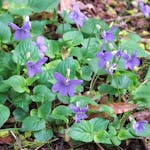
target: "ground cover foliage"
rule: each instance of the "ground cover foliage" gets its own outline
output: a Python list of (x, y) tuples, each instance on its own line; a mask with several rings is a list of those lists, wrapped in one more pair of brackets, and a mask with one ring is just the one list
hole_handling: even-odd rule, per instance
[[(86, 143), (91, 143), (100, 149), (111, 149), (112, 147), (116, 149), (126, 149), (125, 141), (140, 139), (145, 140), (142, 148), (146, 148), (145, 143), (148, 144), (150, 135), (149, 113), (150, 101), (150, 78), (149, 53), (142, 44), (143, 40), (138, 33), (124, 30), (118, 25), (112, 23), (107, 23), (102, 19), (94, 17), (90, 17), (81, 11), (80, 7), (80, 3), (73, 3), (70, 10), (66, 10), (58, 8), (60, 0), (28, 0), (24, 1), (20, 0), (8, 0), (6, 1), (0, 1), (0, 28), (0, 107), (0, 145), (9, 149), (55, 149), (53, 142), (62, 149), (74, 149)], [(148, 2), (136, 1), (136, 8), (141, 14), (145, 20), (149, 21), (150, 13), (150, 7)], [(146, 40), (147, 48), (150, 42)], [(65, 142), (67, 146), (61, 146)]]

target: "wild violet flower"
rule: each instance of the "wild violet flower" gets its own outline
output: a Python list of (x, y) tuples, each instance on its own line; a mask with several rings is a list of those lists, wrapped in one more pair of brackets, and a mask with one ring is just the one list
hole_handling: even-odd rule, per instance
[(117, 29), (117, 27), (113, 27), (108, 31), (103, 31), (102, 36), (103, 40), (104, 38), (105, 43), (112, 42), (114, 41), (115, 37), (113, 32)]
[(47, 51), (47, 46), (46, 46), (44, 41), (44, 37), (40, 36), (38, 36), (36, 42), (37, 43), (35, 43), (39, 50), (40, 56), (41, 58), (44, 57), (45, 53), (46, 49)]
[(56, 81), (56, 82), (52, 87), (52, 91), (55, 92), (59, 92), (62, 96), (66, 96), (69, 95), (70, 97), (74, 96), (74, 87), (79, 85), (83, 83), (83, 81), (81, 80), (69, 80), (64, 77), (64, 76), (57, 72), (54, 73), (54, 77)]
[(18, 27), (17, 25), (13, 23), (9, 23), (8, 25), (14, 30), (15, 30), (14, 35), (14, 40), (18, 41), (23, 40), (27, 38), (31, 38), (30, 32), (31, 24), (29, 20), (29, 18), (27, 18), (25, 23), (24, 23), (22, 27)]
[(79, 120), (86, 119), (87, 117), (86, 113), (88, 109), (88, 107), (81, 108), (72, 104), (71, 103), (70, 108), (75, 115), (75, 122), (78, 123), (81, 121)]
[(146, 18), (148, 18), (150, 15), (150, 6), (149, 5), (145, 5), (142, 0), (141, 2), (140, 0), (139, 4), (141, 12), (143, 13)]
[(129, 56), (125, 53), (124, 52), (123, 57), (125, 61), (125, 68), (127, 69), (134, 70), (135, 65), (137, 68), (140, 64), (140, 62), (136, 55), (137, 55), (135, 51), (135, 53), (133, 55)]
[(69, 15), (70, 18), (74, 20), (74, 21), (78, 27), (82, 27), (85, 19), (87, 18), (80, 10), (77, 4), (76, 4), (74, 5), (73, 6), (73, 10)]
[(124, 53), (120, 47), (117, 52), (116, 51), (115, 56), (119, 58), (123, 56)]
[(106, 67), (107, 62), (109, 62), (113, 57), (112, 53), (111, 52), (103, 51), (99, 51), (101, 52), (97, 53), (96, 57), (97, 55), (97, 58), (101, 59), (98, 61), (98, 65), (101, 67), (99, 68), (102, 68)]
[(136, 134), (138, 134), (144, 130), (144, 125), (148, 123), (148, 121), (144, 120), (142, 121), (137, 121), (139, 122), (134, 121), (132, 126)]
[(41, 67), (47, 60), (49, 58), (44, 57), (42, 58), (35, 63), (31, 61), (28, 61), (26, 64), (28, 75), (31, 79), (35, 74), (40, 74), (42, 72)]

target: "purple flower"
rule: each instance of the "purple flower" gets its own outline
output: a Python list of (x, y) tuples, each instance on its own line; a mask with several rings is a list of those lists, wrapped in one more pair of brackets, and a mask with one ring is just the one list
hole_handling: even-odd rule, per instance
[(47, 46), (46, 46), (44, 41), (44, 37), (40, 36), (38, 36), (36, 42), (37, 43), (35, 43), (39, 50), (40, 56), (41, 58), (44, 57), (44, 54), (47, 49)]
[(62, 96), (66, 96), (68, 95), (71, 96), (69, 97), (74, 96), (74, 87), (79, 85), (83, 83), (83, 81), (81, 80), (69, 80), (67, 79), (59, 73), (57, 72), (54, 73), (54, 78), (55, 78), (57, 82), (52, 86), (52, 91), (55, 92), (59, 92)]
[(124, 53), (121, 48), (119, 48), (116, 54), (115, 55), (115, 56), (120, 58), (121, 57), (122, 57)]
[(144, 120), (142, 121), (135, 122), (137, 121), (133, 122), (133, 125), (132, 126), (136, 134), (138, 134), (144, 130), (144, 125), (148, 123), (148, 121)]
[(100, 51), (99, 54), (98, 52), (96, 56), (101, 59), (98, 61), (98, 66), (99, 64), (100, 68), (102, 68), (106, 67), (107, 62), (109, 62), (113, 57), (113, 56), (111, 52), (104, 51)]
[(14, 35), (14, 39), (17, 41), (23, 40), (27, 38), (31, 38), (30, 32), (31, 24), (29, 20), (25, 22), (21, 28), (17, 26), (17, 25), (13, 23), (9, 23), (9, 25), (14, 31), (15, 29)]
[(113, 27), (108, 31), (103, 31), (102, 36), (103, 40), (104, 38), (105, 43), (112, 42), (114, 41), (115, 37), (113, 32), (117, 29), (117, 27)]
[(87, 118), (86, 111), (87, 113), (88, 107), (81, 108), (76, 106), (72, 104), (71, 103), (70, 108), (75, 115), (75, 122), (78, 123), (81, 121), (79, 120), (86, 119)]
[(123, 57), (125, 61), (125, 68), (127, 69), (134, 70), (135, 65), (136, 66), (139, 66), (140, 64), (140, 62), (136, 55), (137, 55), (135, 51), (135, 53), (133, 55), (129, 56), (125, 53), (124, 52)]
[(28, 61), (26, 64), (28, 75), (30, 78), (34, 76), (36, 74), (40, 74), (42, 72), (41, 67), (47, 60), (49, 58), (44, 57), (42, 58), (35, 63), (31, 62), (33, 61)]
[(150, 15), (150, 6), (149, 5), (145, 5), (142, 0), (141, 2), (140, 0), (139, 4), (141, 12), (143, 13), (146, 18), (148, 18)]
[(73, 6), (73, 10), (70, 14), (69, 17), (74, 20), (78, 27), (82, 27), (83, 25), (84, 20), (87, 18), (80, 10), (77, 4), (76, 4), (74, 5)]

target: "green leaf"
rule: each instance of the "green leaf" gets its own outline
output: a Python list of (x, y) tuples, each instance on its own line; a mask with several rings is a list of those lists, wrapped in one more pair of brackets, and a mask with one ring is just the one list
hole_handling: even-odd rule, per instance
[(130, 78), (126, 75), (122, 75), (120, 76), (114, 77), (112, 80), (111, 86), (112, 85), (114, 88), (119, 89), (128, 89), (128, 87), (129, 87), (131, 82)]
[(0, 22), (0, 28), (1, 26), (0, 35), (0, 41), (4, 42), (5, 43), (9, 42), (10, 40), (11, 34), (10, 29), (7, 24), (6, 24), (2, 22)]
[(82, 79), (86, 81), (90, 81), (91, 80), (92, 72), (91, 68), (88, 66), (83, 66), (81, 67), (82, 75)]
[(71, 25), (69, 24), (59, 24), (56, 31), (57, 34), (64, 34), (66, 32), (71, 30)]
[(37, 36), (43, 33), (44, 27), (46, 25), (46, 21), (45, 20), (41, 21), (38, 21), (36, 20), (31, 22), (31, 28), (32, 26), (31, 30), (32, 34), (36, 35)]
[(92, 49), (93, 52), (98, 52), (100, 48), (100, 43), (98, 39), (97, 38), (89, 37), (91, 38), (87, 38), (83, 40), (81, 44), (82, 44), (83, 47), (88, 49)]
[(79, 123), (74, 123), (71, 127), (69, 131), (69, 136), (73, 139), (78, 141), (87, 142), (92, 142), (94, 137), (93, 127), (91, 123), (89, 121), (85, 121), (83, 120)]
[(50, 58), (54, 58), (57, 53), (59, 53), (60, 49), (59, 42), (57, 41), (51, 40), (47, 40), (47, 44), (48, 48), (46, 52), (46, 55)]
[(5, 80), (1, 80), (3, 81), (0, 81), (0, 92), (3, 93), (7, 92), (9, 90), (9, 86), (7, 84), (3, 82)]
[(68, 96), (63, 96), (58, 93), (57, 96), (58, 100), (63, 103), (65, 104), (69, 104), (70, 102), (70, 97)]
[(51, 102), (49, 101), (45, 101), (38, 109), (38, 115), (40, 118), (44, 118), (44, 119), (50, 114), (51, 110)]
[(5, 83), (14, 89), (14, 91), (19, 92), (17, 93), (22, 93), (28, 90), (27, 88), (26, 81), (23, 77), (18, 75), (13, 75), (15, 76), (11, 76), (9, 79), (5, 80), (4, 79), (4, 83)]
[(27, 117), (27, 116), (26, 112), (22, 109), (20, 108), (18, 108), (14, 110), (13, 114), (15, 118), (16, 121), (21, 122)]
[(99, 86), (98, 87), (99, 92), (103, 94), (107, 94), (114, 95), (116, 93), (116, 89), (110, 85), (104, 84), (102, 84)]
[(84, 24), (82, 28), (81, 29), (82, 32), (88, 34), (95, 34), (99, 32), (100, 32), (100, 30), (96, 28), (98, 27), (95, 26), (99, 25), (102, 29), (107, 30), (109, 29), (109, 26), (103, 21), (98, 19), (90, 18), (89, 19), (84, 21)]
[(2, 7), (2, 0), (0, 0), (0, 10)]
[(134, 33), (129, 33), (128, 36), (128, 38), (135, 41), (136, 42), (140, 42), (141, 41), (141, 37), (138, 35)]
[(24, 1), (20, 0), (8, 0), (9, 3), (8, 8), (9, 12), (12, 14), (13, 14), (21, 16), (26, 16), (31, 14), (31, 10), (27, 5), (28, 0)]
[(112, 144), (111, 140), (110, 140), (108, 132), (102, 129), (99, 131), (98, 131), (94, 137), (94, 142), (99, 143), (108, 144)]
[(55, 99), (55, 94), (48, 88), (44, 85), (40, 85), (40, 84), (36, 86), (35, 86), (33, 90), (33, 94), (35, 95), (32, 96), (32, 100), (35, 102), (52, 101)]
[(98, 59), (94, 58), (93, 58), (89, 60), (88, 63), (92, 71), (96, 74), (97, 74), (100, 69), (100, 67), (98, 65)]
[(75, 62), (73, 58), (71, 57), (69, 57), (59, 63), (57, 66), (55, 71), (60, 73), (65, 76), (66, 76), (67, 72), (67, 69), (70, 69), (70, 78), (74, 78), (76, 70)]
[(43, 0), (35, 0), (37, 1), (33, 0), (28, 0), (28, 4), (27, 5), (32, 9), (33, 9), (34, 12), (40, 12), (44, 11), (50, 6), (52, 2), (50, 2), (54, 0), (44, 0), (44, 3)]
[[(85, 48), (73, 47), (71, 50), (70, 54), (72, 55), (70, 56), (74, 56), (78, 57), (79, 60), (84, 64), (86, 64), (90, 62), (91, 60), (91, 64), (92, 63), (98, 68), (99, 68), (97, 64), (97, 62), (95, 62), (95, 58), (97, 51), (95, 48), (89, 48), (87, 51), (87, 48)], [(91, 67), (91, 70), (93, 70), (95, 69)]]
[(43, 69), (43, 72), (37, 76), (39, 77), (38, 82), (39, 84), (43, 84), (47, 86), (48, 87), (50, 87), (50, 83), (53, 83), (54, 85), (55, 81), (53, 77), (54, 70), (55, 68), (50, 69), (52, 68), (48, 69), (47, 68), (47, 67), (49, 64), (50, 63), (46, 64), (46, 69)]
[(52, 114), (56, 114), (65, 116), (69, 116), (73, 113), (72, 112), (68, 106), (59, 105), (61, 106), (57, 106), (53, 111)]
[(0, 92), (0, 104), (4, 104), (6, 102), (7, 98), (8, 97), (4, 94), (1, 94)]
[(12, 54), (7, 52), (8, 53), (0, 51), (0, 65), (1, 63), (0, 71), (0, 75), (4, 77), (3, 78), (7, 79), (8, 78), (14, 74), (16, 73), (16, 65), (13, 61), (12, 58)]
[(0, 21), (3, 22), (7, 27), (8, 25), (8, 23), (13, 22), (13, 18), (10, 14), (2, 12), (4, 13), (0, 14)]
[(79, 123), (74, 123), (71, 127), (69, 133), (69, 134), (72, 139), (84, 142), (93, 142), (91, 141), (95, 140), (95, 136), (97, 137), (98, 135), (96, 134), (100, 132), (99, 131), (103, 130), (105, 131), (108, 125), (109, 121), (105, 119), (101, 118), (96, 118), (92, 119), (88, 121), (83, 120)]
[(117, 133), (116, 129), (112, 126), (110, 124), (109, 127), (109, 134), (115, 136)]
[(49, 12), (50, 11), (51, 12), (55, 10), (56, 9), (57, 10), (58, 5), (60, 1), (61, 0), (51, 0), (50, 3), (50, 5), (47, 10)]
[(61, 114), (51, 114), (49, 118), (50, 118), (50, 120), (54, 119), (55, 121), (60, 120), (64, 121), (67, 125), (69, 122), (68, 118), (64, 116)]
[(6, 122), (10, 115), (10, 111), (9, 108), (1, 104), (0, 105), (0, 129), (2, 127), (5, 122)]
[(111, 136), (110, 138), (112, 142), (115, 146), (119, 146), (121, 143), (121, 142), (118, 138), (117, 136)]
[(42, 130), (39, 131), (35, 132), (34, 131), (34, 135), (37, 141), (42, 142), (46, 142), (52, 138), (53, 134), (52, 130), (50, 129), (46, 129)]
[(106, 130), (109, 122), (110, 121), (103, 118), (94, 118), (90, 120), (91, 125), (92, 123), (93, 129), (96, 133), (97, 132), (101, 129), (102, 129)]
[(45, 122), (46, 124), (45, 120), (38, 118), (40, 117), (34, 116), (30, 116), (26, 118), (23, 120), (22, 126), (22, 130), (25, 131), (36, 131), (41, 130), (45, 128)]
[(81, 43), (83, 40), (83, 36), (81, 32), (77, 31), (69, 31), (65, 33), (64, 32), (63, 39), (65, 41), (67, 41), (72, 43), (71, 46), (75, 46), (81, 44)]
[(126, 129), (121, 129), (119, 132), (118, 137), (120, 140), (124, 140), (132, 138), (134, 138), (134, 136)]
[(71, 98), (71, 103), (77, 104), (75, 103), (78, 102), (79, 102), (80, 106), (80, 107), (84, 107), (88, 104), (90, 104), (95, 106), (98, 104), (89, 97), (87, 96), (77, 96), (77, 95)]
[(149, 67), (146, 74), (145, 79), (144, 77), (145, 80), (150, 79), (150, 65)]
[(135, 51), (139, 52), (138, 53), (138, 57), (146, 57), (148, 55), (144, 49), (139, 46), (139, 42), (141, 41), (140, 37), (134, 34), (132, 35), (133, 34), (129, 34), (127, 38), (121, 40), (121, 44), (120, 47), (124, 50), (126, 50), (128, 54), (132, 55), (134, 52)]
[[(28, 62), (27, 61), (31, 59), (33, 62), (37, 62), (39, 59), (39, 53), (38, 49), (33, 43), (30, 39), (26, 39), (22, 41), (16, 46), (16, 47), (13, 54), (13, 59), (17, 64), (24, 65)], [(30, 55), (30, 58), (28, 58), (28, 55)]]
[(18, 107), (22, 108), (24, 111), (28, 112), (29, 110), (29, 104), (32, 102), (31, 99), (30, 95), (29, 95), (25, 93), (24, 94), (20, 94), (17, 96), (15, 96), (11, 99), (14, 101), (12, 101), (15, 106)]
[(104, 112), (111, 116), (114, 116), (113, 112), (115, 111), (110, 107), (106, 105), (102, 105), (100, 108), (100, 112)]
[(150, 82), (147, 82), (149, 83), (140, 86), (135, 90), (132, 92), (134, 101), (138, 102), (136, 103), (142, 105), (146, 107), (150, 107), (150, 91), (149, 93), (150, 86)]

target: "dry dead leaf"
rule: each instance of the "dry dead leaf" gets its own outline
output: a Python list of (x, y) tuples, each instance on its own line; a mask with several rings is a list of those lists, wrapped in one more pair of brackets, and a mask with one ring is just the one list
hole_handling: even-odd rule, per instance
[(76, 4), (76, 0), (60, 0), (59, 7), (59, 13), (60, 13), (65, 10), (72, 10), (72, 6), (75, 2)]
[(136, 111), (133, 115), (134, 117), (137, 121), (146, 120), (150, 123), (150, 109), (145, 109), (145, 110), (137, 112)]
[[(120, 114), (130, 111), (134, 110), (134, 109), (138, 107), (134, 104), (127, 103), (123, 102), (119, 102), (117, 103), (112, 103), (106, 104), (104, 105), (108, 106), (113, 109), (115, 115), (116, 114)], [(101, 107), (103, 104), (98, 104), (100, 105), (96, 106), (89, 105), (89, 108), (93, 110), (99, 111)]]
[(0, 137), (0, 144), (8, 144), (9, 145), (13, 143), (14, 141), (13, 137), (9, 135), (5, 137)]

